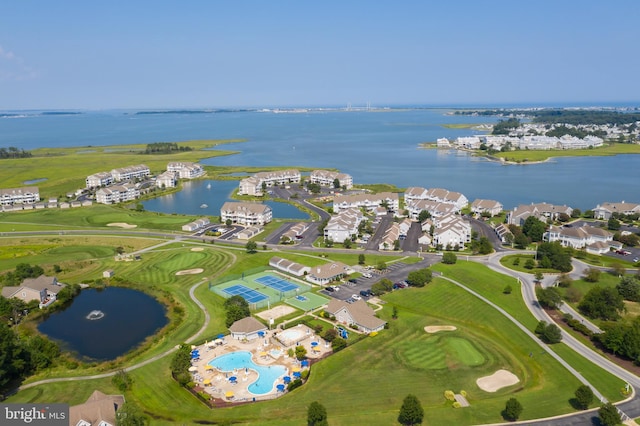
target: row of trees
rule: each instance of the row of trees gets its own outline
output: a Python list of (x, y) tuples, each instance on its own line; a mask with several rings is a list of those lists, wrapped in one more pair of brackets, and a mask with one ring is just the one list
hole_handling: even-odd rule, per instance
[(174, 142), (159, 142), (147, 144), (144, 154), (167, 154), (175, 152), (179, 152), (192, 151), (192, 148), (187, 146), (180, 146)]
[(225, 300), (223, 305), (225, 309), (226, 313), (226, 317), (225, 321), (226, 327), (230, 327), (234, 322), (246, 317), (250, 317), (250, 309), (247, 301), (243, 297), (236, 295)]
[(0, 159), (24, 158), (32, 157), (32, 153), (23, 149), (15, 148), (17, 147), (11, 147), (5, 148), (1, 147), (0, 150)]

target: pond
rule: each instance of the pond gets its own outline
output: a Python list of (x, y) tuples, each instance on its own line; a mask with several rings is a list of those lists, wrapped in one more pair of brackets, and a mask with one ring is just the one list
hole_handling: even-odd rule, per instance
[(38, 183), (43, 182), (48, 180), (48, 178), (37, 178), (35, 179), (27, 180), (23, 182), (23, 184), (28, 185), (32, 185)]
[(84, 289), (66, 309), (52, 314), (38, 326), (39, 331), (58, 343), (62, 350), (69, 351), (81, 359), (102, 361), (114, 359), (130, 351), (167, 324), (164, 306), (150, 296), (140, 291), (124, 288), (108, 287), (104, 289)]
[[(232, 180), (197, 180), (195, 181), (184, 181), (182, 191), (162, 196), (143, 202), (145, 210), (171, 214), (175, 213), (188, 215), (219, 216), (222, 205), (228, 201), (238, 201), (229, 198), (238, 185), (238, 181)], [(299, 219), (304, 220), (309, 218), (308, 214), (287, 203), (272, 201), (264, 202), (272, 208), (274, 218)]]

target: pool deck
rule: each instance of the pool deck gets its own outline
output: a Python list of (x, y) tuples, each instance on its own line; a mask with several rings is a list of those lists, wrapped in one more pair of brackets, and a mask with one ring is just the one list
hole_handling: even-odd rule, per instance
[[(277, 391), (275, 385), (283, 383), (282, 379), (277, 380), (271, 391), (265, 394), (255, 395), (248, 390), (249, 385), (258, 380), (258, 373), (250, 368), (247, 372), (242, 368), (228, 374), (207, 366), (210, 361), (219, 356), (236, 351), (247, 351), (251, 353), (253, 362), (259, 365), (281, 365), (287, 368), (287, 374), (293, 378), (293, 372), (299, 369), (307, 369), (294, 357), (288, 357), (287, 352), (288, 348), (284, 346), (273, 337), (274, 332), (278, 332), (278, 330), (267, 331), (265, 337), (246, 341), (235, 340), (228, 335), (221, 339), (216, 339), (191, 349), (199, 349), (200, 356), (199, 360), (192, 360), (192, 367), (197, 369), (191, 373), (195, 384), (214, 398), (230, 402), (243, 402), (256, 400), (273, 399), (285, 393)], [(310, 337), (299, 343), (307, 349), (307, 359), (310, 361), (321, 358), (331, 351), (330, 345), (306, 326), (300, 324), (300, 328), (305, 335), (309, 333)], [(270, 352), (274, 350), (280, 350), (280, 355), (276, 357)], [(234, 383), (227, 378), (235, 375), (238, 380)], [(233, 392), (233, 397), (227, 397), (228, 392)], [(311, 342), (318, 342), (314, 347)]]

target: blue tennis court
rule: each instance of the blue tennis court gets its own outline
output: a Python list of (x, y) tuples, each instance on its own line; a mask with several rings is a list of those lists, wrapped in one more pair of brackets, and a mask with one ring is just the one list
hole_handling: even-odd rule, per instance
[(259, 302), (268, 298), (269, 297), (255, 290), (249, 288), (242, 285), (235, 285), (222, 290), (226, 293), (232, 296), (238, 295), (242, 297), (249, 303), (254, 303)]
[(300, 288), (299, 286), (283, 279), (270, 275), (257, 278), (254, 280), (259, 283), (275, 289), (279, 291), (285, 291), (283, 292), (294, 290)]

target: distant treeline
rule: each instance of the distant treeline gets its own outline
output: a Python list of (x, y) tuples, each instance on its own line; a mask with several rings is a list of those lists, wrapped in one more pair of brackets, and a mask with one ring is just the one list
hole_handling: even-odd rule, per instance
[(147, 115), (170, 114), (210, 114), (232, 112), (241, 112), (254, 111), (247, 109), (217, 109), (215, 110), (171, 110), (149, 111), (139, 111), (134, 114), (137, 115)]
[(192, 151), (192, 148), (187, 146), (180, 146), (176, 143), (164, 142), (157, 143), (148, 144), (143, 154), (167, 154), (177, 152)]
[(23, 149), (19, 149), (15, 147), (10, 147), (6, 148), (0, 148), (0, 159), (21, 158), (27, 158), (32, 157), (32, 153)]
[(509, 109), (493, 109), (489, 110), (458, 110), (453, 114), (460, 115), (503, 116), (508, 115), (518, 115), (530, 117), (535, 122), (545, 124), (555, 124), (559, 123), (575, 125), (628, 125), (640, 120), (640, 112), (626, 112), (607, 110), (579, 110), (557, 109), (525, 110)]

